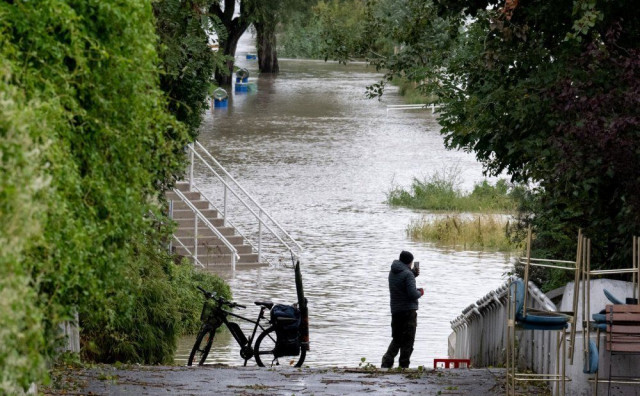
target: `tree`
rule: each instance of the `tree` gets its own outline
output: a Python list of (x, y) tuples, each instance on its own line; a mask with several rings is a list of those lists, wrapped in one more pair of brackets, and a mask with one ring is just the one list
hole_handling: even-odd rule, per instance
[(254, 10), (252, 0), (239, 0), (239, 15), (234, 17), (236, 9), (236, 0), (224, 0), (224, 7), (217, 1), (209, 5), (209, 13), (215, 17), (221, 24), (225, 31), (218, 34), (219, 38), (219, 44), (223, 54), (227, 57), (225, 70), (216, 70), (215, 78), (220, 85), (231, 85), (234, 68), (234, 58), (238, 42), (241, 36), (252, 23), (252, 13)]
[(173, 230), (161, 204), (165, 190), (183, 173), (185, 164), (184, 146), (191, 140), (186, 127), (170, 113), (164, 92), (160, 88), (160, 62), (156, 51), (158, 38), (150, 1), (123, 1), (44, 0), (36, 2), (0, 2), (0, 210), (0, 315), (3, 324), (0, 334), (0, 394), (23, 394), (32, 382), (43, 383), (46, 379), (48, 363), (58, 352), (61, 323), (79, 315), (83, 357), (102, 362), (126, 361), (152, 364), (172, 361), (176, 342), (186, 313), (194, 314), (199, 300), (191, 284), (191, 309), (178, 304), (185, 299), (178, 286), (188, 283), (190, 266), (176, 267), (165, 246)]
[(277, 37), (276, 33), (280, 24), (286, 23), (293, 15), (305, 13), (309, 13), (316, 0), (277, 0), (266, 2), (256, 0), (253, 5), (253, 24), (256, 30), (257, 36), (256, 43), (258, 55), (258, 64), (260, 72), (265, 73), (277, 73), (279, 70), (277, 55)]
[(259, 71), (263, 73), (279, 73), (279, 68), (277, 54), (277, 47), (276, 30), (279, 19), (279, 12), (278, 8), (282, 5), (282, 1), (276, 1), (263, 3), (269, 6), (264, 8), (260, 12), (255, 18), (254, 26), (256, 30), (257, 37), (256, 41)]
[(156, 30), (159, 38), (158, 43), (158, 51), (162, 61), (163, 72), (160, 76), (160, 87), (166, 93), (169, 100), (168, 107), (172, 114), (187, 126), (192, 138), (196, 138), (204, 110), (208, 107), (207, 99), (215, 71), (223, 68), (225, 59), (222, 53), (213, 51), (209, 46), (209, 36), (213, 30), (213, 24), (206, 16), (206, 8), (209, 2), (194, 0), (162, 0), (153, 3), (154, 14), (156, 19)]
[[(507, 172), (515, 182), (536, 182), (533, 207), (524, 221), (534, 225), (537, 237), (535, 248), (551, 257), (572, 257), (575, 253), (575, 238), (579, 227), (593, 240), (593, 266), (618, 268), (629, 264), (631, 252), (631, 235), (640, 233), (640, 205), (637, 200), (640, 174), (635, 164), (640, 163), (640, 135), (638, 131), (638, 46), (640, 42), (640, 12), (631, 1), (562, 0), (557, 2), (504, 0), (478, 1), (444, 0), (434, 1), (408, 0), (397, 5), (406, 9), (395, 19), (376, 14), (367, 24), (378, 29), (365, 29), (356, 46), (373, 42), (382, 35), (390, 35), (400, 50), (395, 54), (376, 57), (371, 59), (385, 74), (385, 79), (368, 90), (372, 96), (383, 95), (385, 82), (400, 77), (414, 81), (426, 93), (435, 96), (440, 106), (439, 120), (447, 147), (473, 152), (489, 174), (496, 175)], [(333, 58), (347, 58), (335, 53), (329, 53)], [(351, 37), (338, 43), (354, 41)]]

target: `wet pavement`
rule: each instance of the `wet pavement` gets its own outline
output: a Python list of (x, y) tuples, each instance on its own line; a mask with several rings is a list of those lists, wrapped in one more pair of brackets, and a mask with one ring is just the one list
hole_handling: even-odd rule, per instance
[[(288, 368), (227, 367), (215, 366), (191, 367), (169, 366), (159, 367), (140, 366), (130, 367), (97, 366), (90, 368), (70, 369), (54, 372), (52, 388), (40, 390), (46, 395), (288, 395), (349, 395), (372, 394), (455, 395), (479, 395), (488, 396), (504, 394), (504, 369), (487, 368), (477, 369), (454, 369), (391, 371), (376, 369), (322, 368)], [(534, 395), (547, 394), (543, 388), (523, 389), (523, 394)]]

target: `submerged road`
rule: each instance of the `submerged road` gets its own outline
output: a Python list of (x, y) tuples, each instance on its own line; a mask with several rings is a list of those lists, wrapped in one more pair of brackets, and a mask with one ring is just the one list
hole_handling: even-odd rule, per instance
[[(413, 369), (403, 372), (372, 369), (324, 368), (274, 368), (208, 366), (200, 367), (168, 366), (162, 367), (139, 366), (131, 367), (97, 366), (83, 369), (68, 369), (53, 373), (52, 387), (40, 390), (46, 395), (258, 395), (316, 395), (404, 394), (419, 395), (474, 395), (491, 396), (504, 394), (504, 369), (461, 369), (420, 371)], [(534, 395), (547, 395), (549, 390), (532, 387), (523, 390), (521, 394)]]

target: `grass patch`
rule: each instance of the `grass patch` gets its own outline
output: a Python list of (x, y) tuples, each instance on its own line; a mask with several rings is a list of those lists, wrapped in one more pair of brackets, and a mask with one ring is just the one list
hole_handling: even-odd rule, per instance
[(469, 212), (512, 213), (516, 211), (519, 202), (525, 191), (525, 186), (513, 185), (502, 179), (493, 184), (487, 181), (476, 184), (470, 193), (466, 193), (460, 190), (456, 171), (446, 171), (437, 172), (429, 178), (422, 180), (414, 179), (411, 186), (407, 189), (397, 186), (392, 188), (387, 194), (387, 203), (393, 206), (401, 206), (416, 209), (463, 212)]
[(394, 85), (398, 86), (399, 90), (398, 92), (400, 96), (402, 96), (404, 100), (407, 104), (418, 104), (433, 103), (436, 101), (436, 97), (432, 95), (428, 95), (423, 93), (419, 88), (418, 83), (409, 80), (405, 78), (395, 78), (390, 82)]
[(412, 239), (422, 241), (436, 242), (440, 244), (461, 247), (465, 249), (503, 251), (512, 251), (519, 248), (521, 244), (511, 240), (508, 236), (511, 223), (505, 216), (492, 215), (476, 216), (466, 218), (459, 215), (449, 215), (432, 220), (424, 218), (410, 223), (406, 230)]

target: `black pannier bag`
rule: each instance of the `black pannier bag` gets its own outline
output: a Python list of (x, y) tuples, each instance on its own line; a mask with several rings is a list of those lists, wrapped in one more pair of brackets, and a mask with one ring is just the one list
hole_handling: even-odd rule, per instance
[(300, 341), (299, 330), (301, 322), (301, 315), (298, 309), (290, 305), (276, 304), (271, 311), (271, 321), (276, 327), (276, 334), (277, 338), (276, 347), (274, 353), (277, 356), (296, 356), (300, 354)]

